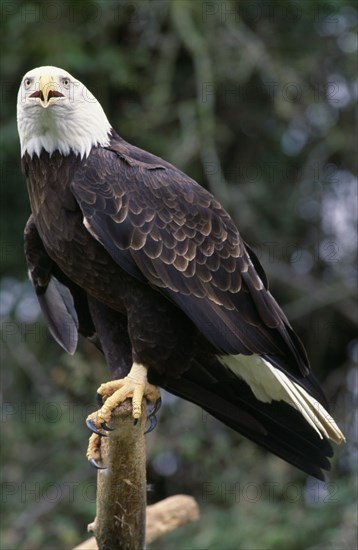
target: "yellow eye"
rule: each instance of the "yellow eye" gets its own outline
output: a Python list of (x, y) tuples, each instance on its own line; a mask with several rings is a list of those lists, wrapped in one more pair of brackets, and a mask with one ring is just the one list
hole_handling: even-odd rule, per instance
[(63, 86), (68, 89), (70, 86), (70, 80), (67, 78), (63, 78), (62, 81)]
[(30, 88), (30, 87), (32, 83), (32, 79), (28, 78), (27, 77), (24, 81), (24, 85), (26, 89)]

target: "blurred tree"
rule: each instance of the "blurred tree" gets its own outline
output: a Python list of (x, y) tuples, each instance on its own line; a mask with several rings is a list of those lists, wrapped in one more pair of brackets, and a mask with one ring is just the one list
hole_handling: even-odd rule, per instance
[[(101, 357), (84, 341), (75, 357), (65, 356), (49, 336), (28, 283), (22, 249), (22, 231), (30, 210), (20, 166), (20, 154), (16, 126), (16, 96), (21, 76), (32, 67), (48, 64), (64, 67), (85, 83), (98, 97), (115, 128), (124, 138), (176, 164), (219, 197), (234, 216), (245, 239), (254, 246), (269, 275), (273, 292), (285, 309), (305, 343), (315, 371), (326, 381), (326, 391), (350, 441), (338, 454), (330, 484), (314, 484), (276, 458), (268, 456), (188, 404), (166, 395), (157, 430), (148, 437), (151, 500), (182, 491), (195, 495), (202, 502), (203, 522), (174, 534), (155, 548), (238, 548), (274, 548), (350, 548), (354, 547), (352, 469), (354, 428), (351, 417), (355, 399), (353, 362), (357, 360), (355, 284), (356, 276), (356, 140), (353, 111), (356, 98), (357, 4), (350, 0), (283, 1), (181, 0), (100, 1), (88, 0), (46, 2), (13, 0), (2, 3), (1, 64), (1, 269), (3, 416), (3, 548), (69, 548), (80, 540), (94, 513), (94, 474), (84, 461), (87, 432), (82, 421), (92, 406), (95, 389), (107, 376)], [(300, 521), (306, 529), (296, 529)]]

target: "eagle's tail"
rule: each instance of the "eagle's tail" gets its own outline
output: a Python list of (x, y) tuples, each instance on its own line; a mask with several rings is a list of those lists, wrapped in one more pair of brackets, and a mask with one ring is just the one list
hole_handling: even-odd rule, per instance
[[(339, 444), (346, 439), (332, 417), (326, 409), (327, 405), (324, 395), (319, 390), (318, 384), (313, 384), (313, 375), (299, 379), (300, 381), (291, 380), (288, 376), (261, 356), (255, 355), (248, 356), (239, 355), (221, 357), (220, 361), (248, 384), (257, 399), (263, 402), (282, 401), (287, 403), (299, 411), (306, 421), (317, 433), (319, 437), (329, 439)], [(316, 394), (320, 401), (311, 394)]]
[(334, 455), (328, 438), (337, 443), (344, 441), (344, 436), (326, 409), (325, 401), (314, 375), (310, 374), (301, 380), (293, 381), (266, 360), (258, 356), (240, 356), (219, 357), (208, 366), (196, 362), (180, 379), (160, 378), (156, 376), (152, 381), (171, 392), (198, 405), (228, 426), (307, 473), (323, 480), (322, 469), (330, 470), (330, 463), (328, 458)]

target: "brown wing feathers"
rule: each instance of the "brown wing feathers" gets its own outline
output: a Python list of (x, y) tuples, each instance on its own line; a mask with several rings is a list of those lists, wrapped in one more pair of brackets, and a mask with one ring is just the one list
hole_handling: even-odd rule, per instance
[[(267, 282), (257, 258), (252, 253), (252, 260), (231, 219), (214, 197), (187, 176), (164, 161), (143, 152), (143, 160), (140, 160), (140, 150), (118, 140), (111, 149), (95, 149), (77, 173), (72, 186), (72, 190), (82, 210), (91, 233), (98, 239), (121, 267), (141, 280), (145, 279), (152, 285), (164, 291), (193, 321), (221, 353), (256, 353), (267, 356), (290, 356), (288, 363), (292, 374), (300, 375), (308, 371), (308, 363), (302, 347), (292, 336), (288, 321), (267, 289)], [(287, 361), (277, 360), (279, 367), (285, 370)]]

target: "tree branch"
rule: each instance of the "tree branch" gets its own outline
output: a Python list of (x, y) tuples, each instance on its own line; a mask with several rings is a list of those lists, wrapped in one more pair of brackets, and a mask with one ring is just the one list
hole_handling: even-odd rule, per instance
[(147, 409), (144, 401), (141, 421), (138, 426), (133, 426), (132, 409), (131, 401), (127, 400), (112, 413), (111, 425), (114, 429), (108, 437), (101, 437), (101, 455), (103, 463), (108, 469), (97, 471), (97, 511), (95, 521), (88, 526), (88, 530), (94, 532), (94, 537), (77, 546), (74, 550), (139, 550), (144, 548), (145, 542), (151, 542), (160, 536), (173, 530), (180, 526), (198, 519), (199, 515), (198, 505), (193, 498), (185, 495), (178, 495), (168, 498), (146, 508), (146, 458), (144, 433), (147, 419)]
[(163, 535), (172, 531), (181, 526), (199, 520), (199, 509), (198, 505), (193, 497), (186, 495), (174, 495), (147, 507), (146, 536), (146, 542), (150, 543)]
[(99, 550), (137, 550), (144, 548), (145, 534), (146, 488), (146, 459), (144, 431), (146, 426), (147, 414), (145, 401), (143, 402), (141, 422), (136, 426), (133, 425), (131, 401), (127, 400), (112, 413), (111, 425), (114, 429), (107, 438), (103, 437), (101, 441), (101, 454), (103, 462), (107, 469), (98, 471), (97, 480), (97, 511), (95, 520), (91, 527), (95, 535)]
[[(210, 189), (218, 198), (224, 207), (228, 207), (230, 202), (229, 188), (225, 179), (216, 146), (215, 117), (214, 109), (215, 105), (215, 81), (213, 69), (206, 41), (194, 24), (192, 16), (192, 10), (187, 8), (190, 6), (180, 2), (172, 2), (172, 17), (173, 23), (184, 45), (191, 55), (194, 64), (197, 92), (196, 97), (198, 121), (200, 137), (200, 149), (203, 168), (205, 172)], [(203, 89), (210, 85), (210, 94), (203, 98)]]
[[(181, 526), (199, 520), (199, 508), (194, 498), (187, 495), (175, 495), (147, 507), (146, 532), (146, 542), (151, 543), (161, 536), (172, 531)], [(98, 550), (98, 545), (94, 536), (74, 548), (73, 550)]]

